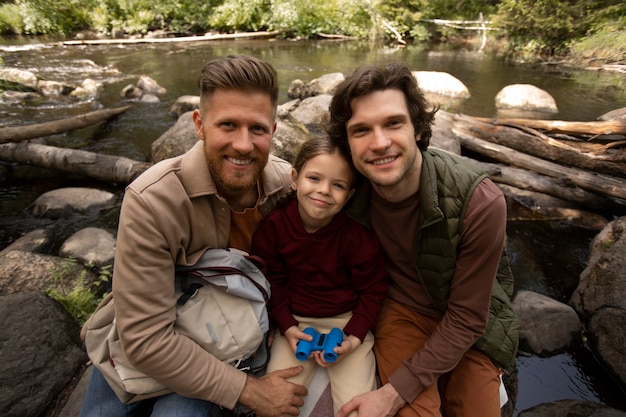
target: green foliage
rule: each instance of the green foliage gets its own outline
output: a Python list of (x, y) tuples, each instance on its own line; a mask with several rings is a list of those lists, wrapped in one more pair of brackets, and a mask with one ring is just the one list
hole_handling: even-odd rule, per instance
[(462, 20), (476, 20), (481, 13), (486, 17), (496, 11), (495, 2), (482, 0), (466, 0), (462, 1), (454, 0), (428, 0), (423, 10), (425, 18), (432, 19), (439, 18), (439, 19)]
[(384, 19), (390, 22), (397, 31), (404, 35), (414, 33), (421, 37), (427, 32), (420, 20), (426, 17), (425, 14), (427, 10), (429, 1), (425, 0), (390, 0), (388, 1), (381, 1), (376, 5), (376, 9)]
[(322, 34), (335, 34), (366, 38), (396, 38), (396, 32), (417, 42), (426, 41), (436, 33), (441, 38), (466, 34), (466, 32), (427, 23), (424, 19), (477, 20), (481, 12), (485, 19), (493, 20), (515, 52), (530, 55), (544, 54), (552, 55), (568, 51), (571, 45), (575, 53), (584, 55), (580, 48), (608, 57), (611, 61), (620, 60), (623, 55), (622, 38), (626, 16), (626, 3), (621, 0), (343, 0), (61, 0), (0, 0), (0, 34), (16, 34), (39, 35), (68, 34), (81, 29), (94, 29), (107, 34), (120, 30), (130, 34), (144, 34), (157, 29), (176, 33), (191, 34), (212, 31), (225, 32), (271, 30), (283, 30), (286, 37), (312, 38)]
[(501, 0), (495, 21), (498, 26), (506, 31), (508, 37), (514, 47), (518, 49), (524, 49), (537, 53), (545, 53), (551, 55), (555, 53), (564, 52), (569, 41), (584, 35), (590, 27), (590, 21), (589, 17), (592, 12), (594, 2), (590, 0)]
[(22, 18), (22, 25), (20, 33), (34, 35), (65, 34), (88, 27), (90, 6), (94, 0), (57, 0), (53, 2), (47, 0), (16, 0), (16, 5)]
[[(54, 271), (55, 286), (49, 288), (45, 291), (47, 295), (60, 303), (79, 323), (82, 326), (87, 319), (93, 312), (103, 298), (97, 294), (98, 289), (104, 284), (110, 282), (112, 274), (112, 265), (108, 265), (103, 267), (98, 270), (98, 278), (94, 284), (90, 285), (87, 284), (87, 269), (82, 269), (76, 280), (76, 285), (70, 290), (64, 286), (64, 282), (74, 273), (77, 260), (71, 257), (65, 259), (60, 270)], [(93, 270), (95, 267), (90, 264), (86, 267)]]
[(213, 9), (209, 18), (209, 22), (212, 28), (224, 32), (259, 30), (282, 30), (290, 36), (309, 38), (323, 33), (328, 34), (340, 34), (352, 36), (363, 37), (368, 35), (371, 27), (371, 19), (366, 7), (367, 3), (361, 0), (226, 0)]
[(214, 9), (210, 17), (209, 22), (214, 28), (223, 31), (244, 31), (248, 30), (257, 31), (267, 29), (270, 16), (270, 4), (269, 0), (228, 0)]
[(23, 22), (20, 12), (20, 7), (15, 4), (2, 4), (0, 7), (0, 34), (4, 35), (9, 34), (22, 34)]
[(573, 43), (570, 49), (570, 54), (573, 59), (580, 62), (597, 61), (604, 63), (621, 63), (626, 62), (626, 28), (623, 19), (626, 19), (624, 16), (621, 21), (609, 22), (604, 22), (601, 28)]

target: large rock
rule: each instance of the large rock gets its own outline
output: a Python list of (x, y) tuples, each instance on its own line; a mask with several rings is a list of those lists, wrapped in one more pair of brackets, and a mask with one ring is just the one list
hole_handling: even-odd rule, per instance
[(295, 119), (291, 113), (288, 112), (280, 113), (277, 121), (277, 125), (270, 150), (272, 154), (292, 163), (293, 163), (301, 144), (309, 137), (311, 132), (302, 123)]
[(152, 143), (151, 150), (151, 161), (155, 163), (165, 159), (180, 155), (189, 150), (199, 140), (193, 122), (193, 111), (188, 111), (180, 116), (174, 125), (156, 140)]
[(426, 94), (433, 94), (460, 99), (466, 99), (471, 97), (469, 90), (459, 79), (446, 72), (430, 71), (413, 71), (412, 73), (416, 80), (421, 91)]
[(80, 277), (84, 278), (87, 284), (96, 283), (97, 277), (82, 265), (74, 264), (65, 259), (56, 256), (32, 253), (16, 250), (12, 250), (4, 253), (0, 259), (0, 295), (9, 294), (33, 290), (43, 290), (60, 287), (71, 290), (76, 286)]
[(4, 255), (4, 254), (14, 250), (18, 251), (40, 253), (48, 253), (52, 250), (54, 243), (52, 230), (48, 229), (36, 229), (25, 234), (13, 242), (7, 247), (0, 251), (0, 256)]
[(66, 258), (72, 257), (76, 259), (84, 265), (93, 265), (101, 267), (108, 265), (112, 265), (114, 258), (116, 242), (115, 236), (108, 231), (93, 227), (88, 227), (78, 231), (64, 241), (59, 251), (59, 256)]
[(301, 100), (295, 108), (291, 112), (294, 118), (306, 126), (311, 131), (322, 133), (324, 123), (328, 120), (329, 106), (332, 96), (328, 94), (321, 94)]
[(52, 219), (58, 219), (75, 215), (91, 215), (101, 210), (113, 207), (118, 198), (112, 193), (106, 191), (90, 188), (68, 187), (50, 191), (43, 194), (35, 200), (30, 207), (34, 216)]
[(573, 308), (543, 295), (530, 291), (519, 291), (513, 301), (513, 307), (519, 322), (520, 350), (533, 353), (542, 356), (550, 355), (564, 350), (569, 347), (575, 339), (579, 340), (580, 328), (579, 318)]
[(179, 117), (185, 113), (192, 111), (199, 108), (200, 101), (200, 97), (196, 95), (185, 95), (178, 98), (172, 105), (170, 109), (170, 113), (175, 116)]
[(16, 68), (9, 67), (7, 68), (0, 68), (0, 80), (3, 81), (2, 85), (12, 84), (20, 91), (37, 91), (38, 82), (38, 78), (33, 72)]
[(588, 329), (588, 338), (591, 346), (606, 368), (620, 383), (625, 392), (626, 390), (626, 310), (608, 307), (597, 310), (589, 322)]
[(581, 274), (579, 284), (572, 295), (570, 303), (581, 315), (588, 317), (602, 307), (614, 307), (626, 310), (626, 253), (626, 217), (622, 217), (610, 222), (593, 240), (590, 247), (590, 254), (587, 266)]
[(626, 365), (624, 361), (626, 353), (626, 302), (624, 295), (626, 291), (626, 217), (621, 217), (610, 222), (593, 240), (590, 247), (590, 254), (587, 266), (581, 274), (579, 284), (572, 295), (570, 303), (581, 315), (587, 319), (587, 335), (590, 345), (596, 356), (615, 377), (621, 385), (622, 390), (626, 391)]
[(0, 296), (0, 329), (2, 329), (2, 340), (0, 344), (0, 415), (7, 417), (39, 416), (54, 402), (80, 370), (87, 358), (78, 335), (80, 330), (74, 319), (55, 301), (49, 298), (39, 291)]
[(495, 98), (495, 105), (497, 109), (507, 110), (510, 109), (544, 113), (558, 113), (558, 108), (554, 99), (549, 93), (533, 85), (527, 84), (515, 84), (506, 86), (498, 92)]
[(321, 77), (314, 79), (308, 83), (306, 83), (298, 79), (292, 81), (288, 89), (287, 96), (292, 99), (303, 99), (314, 96), (324, 94), (332, 95), (335, 91), (337, 87), (345, 78), (343, 74), (338, 72), (322, 75)]

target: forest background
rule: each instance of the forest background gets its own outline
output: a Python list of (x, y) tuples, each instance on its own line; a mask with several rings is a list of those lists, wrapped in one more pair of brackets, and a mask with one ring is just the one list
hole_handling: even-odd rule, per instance
[(340, 37), (420, 43), (435, 42), (449, 42), (463, 37), (467, 32), (458, 30), (460, 25), (443, 21), (477, 21), (483, 23), (470, 23), (468, 27), (483, 28), (491, 40), (506, 56), (527, 61), (531, 59), (564, 59), (584, 65), (623, 64), (626, 60), (626, 2), (620, 0), (331, 0), (31, 0), (0, 0), (0, 35), (5, 37), (16, 36), (74, 36), (78, 33), (90, 32), (96, 37), (190, 36), (208, 33), (223, 33), (275, 31), (278, 38), (311, 39), (322, 37)]

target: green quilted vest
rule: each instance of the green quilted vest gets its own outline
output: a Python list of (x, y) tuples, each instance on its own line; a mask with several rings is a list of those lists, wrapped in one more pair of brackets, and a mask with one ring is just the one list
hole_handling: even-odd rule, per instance
[[(435, 149), (430, 149), (422, 153), (423, 163), (420, 187), (421, 213), (420, 223), (415, 250), (419, 275), (428, 294), (433, 303), (442, 313), (446, 311), (451, 282), (456, 262), (456, 250), (460, 236), (460, 223), (471, 195), (477, 185), (486, 175), (479, 167), (472, 163)], [(484, 335), (473, 345), (490, 357), (495, 364), (504, 369), (508, 369), (515, 359), (518, 345), (518, 323), (510, 301), (513, 291), (513, 278), (506, 251), (503, 251), (491, 299), (488, 324)], [(347, 214), (369, 227), (369, 184), (362, 184), (353, 199)]]

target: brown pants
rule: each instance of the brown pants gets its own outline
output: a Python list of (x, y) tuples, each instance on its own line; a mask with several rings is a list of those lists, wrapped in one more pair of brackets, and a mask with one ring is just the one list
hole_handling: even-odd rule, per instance
[[(470, 349), (462, 358), (458, 365), (450, 372), (441, 376), (438, 381), (422, 391), (414, 401), (400, 409), (397, 415), (401, 417), (500, 417), (499, 390), (500, 382), (498, 369), (485, 354), (475, 349)], [(423, 347), (425, 342), (438, 324), (438, 320), (417, 314), (397, 303), (387, 300), (383, 305), (375, 336), (375, 353), (380, 377), (383, 384), (388, 383), (388, 378), (401, 364), (404, 359), (412, 357), (415, 352)]]

